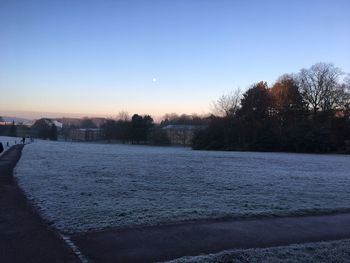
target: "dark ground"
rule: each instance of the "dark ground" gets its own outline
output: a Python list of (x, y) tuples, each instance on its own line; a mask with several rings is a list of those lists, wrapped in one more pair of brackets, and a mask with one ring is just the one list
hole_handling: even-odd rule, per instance
[(12, 175), (13, 169), (20, 157), (23, 145), (16, 145), (6, 152), (0, 159), (0, 263), (6, 263), (29, 262), (38, 263), (44, 262), (46, 263), (69, 262), (69, 263), (80, 262), (72, 252), (58, 236), (49, 226), (45, 221), (43, 221), (28, 202), (20, 188), (17, 185)]

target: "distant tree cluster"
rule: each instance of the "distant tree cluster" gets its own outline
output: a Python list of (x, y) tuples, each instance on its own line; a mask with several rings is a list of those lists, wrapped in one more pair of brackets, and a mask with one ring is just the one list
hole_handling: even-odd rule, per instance
[(180, 115), (174, 114), (166, 114), (160, 124), (155, 124), (152, 117), (149, 115), (140, 116), (142, 115), (134, 114), (130, 119), (126, 112), (119, 113), (118, 120), (111, 119), (107, 119), (101, 126), (105, 139), (109, 141), (115, 140), (120, 141), (123, 143), (130, 143), (135, 144), (144, 143), (156, 145), (170, 145), (170, 139), (167, 133), (163, 128), (169, 125), (202, 125), (209, 122), (207, 118), (202, 118), (196, 115), (188, 115), (184, 114)]
[(49, 119), (48, 119), (43, 118), (36, 121), (35, 122), (31, 128), (31, 129), (35, 135), (35, 137), (43, 139), (57, 140), (58, 138), (58, 132), (57, 128), (53, 122)]
[(208, 127), (197, 132), (193, 139), (193, 149), (229, 150), (285, 151), (298, 152), (344, 152), (349, 150), (350, 134), (350, 83), (349, 78), (341, 79), (343, 72), (332, 64), (318, 63), (307, 69), (302, 69), (298, 74), (281, 76), (272, 87), (268, 87), (267, 83), (262, 81), (254, 85), (243, 94), (238, 91), (228, 95), (223, 95), (214, 105), (214, 112), (216, 117), (212, 119)]
[(153, 126), (154, 126), (154, 122), (151, 116), (147, 115), (143, 116), (137, 115), (139, 114), (134, 114), (130, 120), (126, 115), (120, 116), (118, 120), (109, 119), (105, 121), (105, 123), (101, 125), (101, 128), (104, 132), (105, 139), (109, 141), (114, 140), (119, 140), (123, 143), (138, 143), (145, 142), (149, 141), (151, 131)]

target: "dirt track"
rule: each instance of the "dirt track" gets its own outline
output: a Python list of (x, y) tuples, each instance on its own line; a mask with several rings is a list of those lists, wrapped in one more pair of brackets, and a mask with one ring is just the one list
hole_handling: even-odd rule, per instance
[(20, 157), (23, 145), (15, 145), (0, 157), (0, 263), (32, 262), (38, 263), (43, 262), (47, 263), (66, 262), (79, 262), (76, 257), (72, 252), (50, 227), (47, 223), (43, 221), (28, 202), (20, 188), (17, 185), (12, 175), (13, 169)]

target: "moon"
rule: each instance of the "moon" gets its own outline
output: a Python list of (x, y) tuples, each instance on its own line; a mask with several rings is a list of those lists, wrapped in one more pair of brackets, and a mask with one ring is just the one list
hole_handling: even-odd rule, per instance
[(154, 83), (158, 80), (154, 77), (152, 80)]

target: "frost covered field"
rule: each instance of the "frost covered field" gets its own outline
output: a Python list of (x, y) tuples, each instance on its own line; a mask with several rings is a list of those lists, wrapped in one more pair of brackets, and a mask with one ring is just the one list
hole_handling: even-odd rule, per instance
[(309, 214), (350, 209), (350, 156), (340, 155), (316, 155), (275, 153), (219, 152), (193, 151), (187, 148), (139, 146), (38, 141), (24, 148), (22, 157), (14, 171), (20, 185), (48, 219), (52, 221), (57, 228), (64, 232), (73, 233), (90, 230), (98, 230), (109, 227), (121, 227), (144, 224), (150, 225), (188, 220), (223, 217)]

